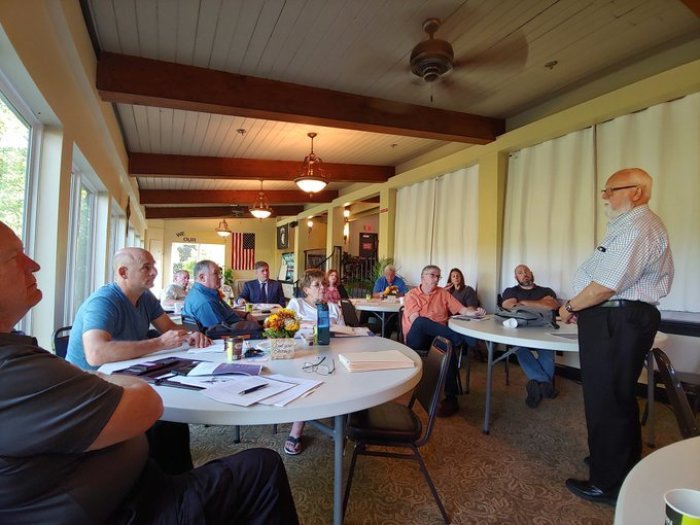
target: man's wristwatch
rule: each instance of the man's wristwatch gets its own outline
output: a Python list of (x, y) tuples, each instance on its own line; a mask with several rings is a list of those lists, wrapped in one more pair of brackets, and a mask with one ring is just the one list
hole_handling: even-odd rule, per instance
[(570, 305), (570, 301), (566, 301), (565, 305), (564, 306), (565, 310), (570, 313), (575, 313), (571, 304)]

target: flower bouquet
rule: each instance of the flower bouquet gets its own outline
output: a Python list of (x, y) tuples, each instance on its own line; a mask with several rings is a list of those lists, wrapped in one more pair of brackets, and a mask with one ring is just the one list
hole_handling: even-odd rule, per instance
[(386, 298), (390, 296), (394, 296), (394, 297), (398, 295), (399, 291), (398, 287), (394, 285), (391, 285), (386, 287), (386, 288), (383, 292), (383, 297)]
[(267, 317), (264, 322), (264, 330), (263, 335), (271, 340), (271, 359), (283, 359), (292, 358), (294, 354), (295, 343), (293, 337), (300, 327), (300, 323), (295, 312), (292, 309), (282, 308), (275, 313)]

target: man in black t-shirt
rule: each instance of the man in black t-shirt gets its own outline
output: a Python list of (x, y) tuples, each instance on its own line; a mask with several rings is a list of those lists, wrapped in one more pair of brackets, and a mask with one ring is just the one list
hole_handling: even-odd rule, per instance
[(276, 451), (262, 449), (250, 450), (211, 462), (180, 476), (167, 476), (148, 457), (148, 447), (144, 433), (160, 416), (163, 410), (161, 398), (148, 384), (137, 378), (117, 375), (103, 376), (84, 372), (40, 348), (34, 339), (13, 333), (13, 327), (42, 297), (34, 276), (40, 266), (24, 254), (21, 241), (6, 225), (0, 222), (0, 330), (0, 458), (0, 523), (44, 523), (74, 525), (101, 523), (144, 523), (155, 524), (188, 523), (298, 523), (284, 467)]
[[(535, 350), (520, 347), (515, 352), (522, 370), (528, 376), (526, 405), (535, 409), (543, 398), (555, 398), (558, 392), (553, 388), (553, 379), (555, 367), (555, 352), (550, 350), (536, 350), (538, 356), (534, 355)], [(526, 306), (552, 310), (560, 308), (553, 289), (539, 286), (534, 283), (534, 275), (526, 265), (521, 264), (515, 267), (515, 278), (519, 285), (505, 289), (502, 295), (502, 307), (506, 309), (515, 309), (519, 306)]]

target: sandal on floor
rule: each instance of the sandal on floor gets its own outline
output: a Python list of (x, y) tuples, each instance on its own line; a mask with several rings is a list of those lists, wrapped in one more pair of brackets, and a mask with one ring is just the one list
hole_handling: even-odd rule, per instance
[(301, 453), (303, 449), (302, 444), (302, 438), (289, 435), (286, 440), (283, 449), (286, 455), (297, 455)]

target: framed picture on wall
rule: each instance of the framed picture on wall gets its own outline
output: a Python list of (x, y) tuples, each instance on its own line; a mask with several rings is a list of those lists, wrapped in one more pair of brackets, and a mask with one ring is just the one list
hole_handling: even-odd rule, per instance
[(289, 225), (285, 223), (285, 225), (277, 227), (277, 249), (287, 249), (289, 244), (288, 239), (288, 229)]

